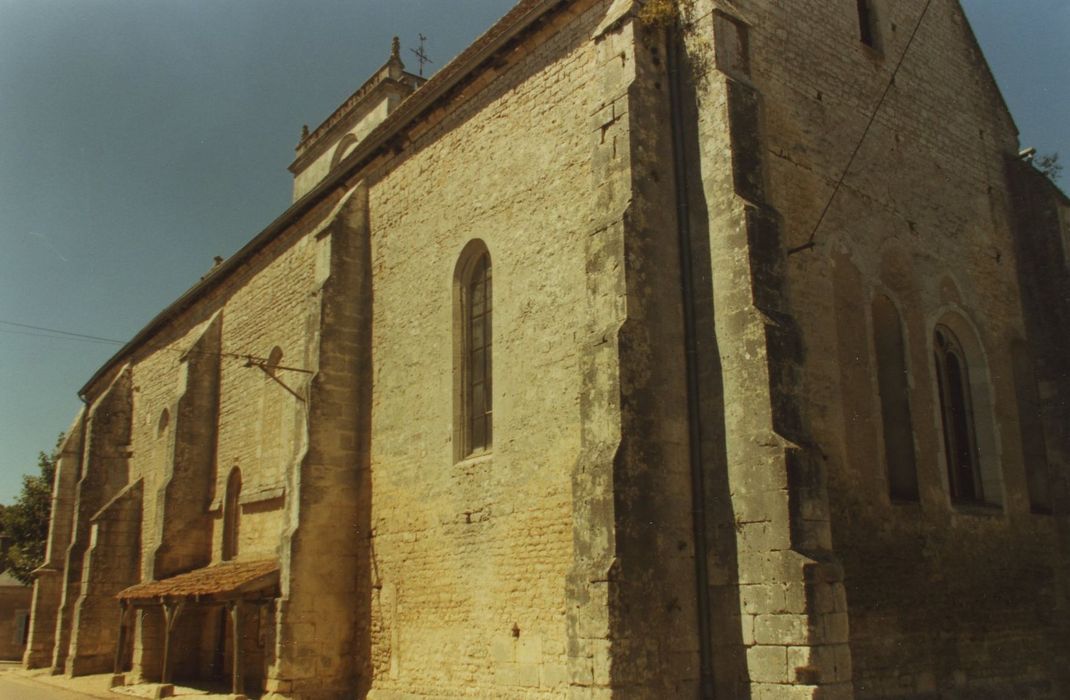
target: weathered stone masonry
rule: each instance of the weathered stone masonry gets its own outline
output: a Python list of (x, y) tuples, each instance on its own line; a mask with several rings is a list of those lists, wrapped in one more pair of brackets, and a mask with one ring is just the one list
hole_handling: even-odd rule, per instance
[[(763, 698), (1062, 697), (1067, 692), (1068, 560), (1065, 305), (1067, 199), (1017, 155), (1017, 135), (957, 3), (912, 1), (871, 3), (865, 44), (857, 2), (682, 2), (682, 22), (632, 0), (525, 0), (429, 82), (405, 72), (396, 43), (386, 64), (297, 148), (294, 204), (279, 219), (153, 321), (82, 389), (87, 406), (66, 437), (58, 469), (47, 562), (39, 572), (25, 664), (72, 674), (116, 671), (115, 682), (232, 683), (234, 691), (295, 698)], [(485, 249), (493, 272), (493, 445), (465, 453), (466, 352), (464, 254)], [(961, 340), (980, 500), (963, 498), (950, 478), (946, 405), (934, 353), (937, 327)], [(895, 419), (883, 392), (903, 384)], [(888, 374), (888, 347), (900, 348), (899, 369)], [(875, 340), (891, 323), (898, 345)]]

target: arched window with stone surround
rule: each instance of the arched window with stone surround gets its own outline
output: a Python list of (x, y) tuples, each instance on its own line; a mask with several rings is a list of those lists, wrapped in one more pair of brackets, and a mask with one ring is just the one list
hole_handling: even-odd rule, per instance
[(896, 307), (889, 297), (879, 293), (872, 301), (872, 319), (886, 471), (890, 498), (897, 501), (916, 501), (919, 497), (914, 440), (914, 431), (909, 400), (909, 383), (901, 318)]
[(460, 459), (490, 451), (493, 441), (493, 395), (492, 269), (490, 253), (482, 241), (474, 240), (467, 245), (459, 258), (455, 272), (454, 294), (455, 400), (455, 431), (456, 457)]
[(955, 333), (945, 325), (937, 325), (934, 334), (934, 353), (944, 449), (950, 494), (954, 502), (985, 502), (985, 496), (982, 478), (970, 376), (971, 371), (965, 350)]
[(242, 484), (241, 471), (236, 467), (231, 470), (227, 481), (223, 511), (222, 560), (227, 561), (236, 558), (239, 550), (240, 520), (240, 495)]

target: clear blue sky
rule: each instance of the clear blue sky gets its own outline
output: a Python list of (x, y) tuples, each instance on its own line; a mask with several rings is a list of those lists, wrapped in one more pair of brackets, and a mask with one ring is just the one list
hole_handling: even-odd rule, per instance
[[(285, 209), (290, 200), (290, 164), (302, 124), (317, 125), (387, 58), (392, 35), (401, 36), (406, 59), (420, 32), (427, 35), (433, 70), (443, 65), (510, 8), (511, 0), (287, 0), (171, 0), (0, 0), (0, 320), (125, 340), (203, 275), (216, 255), (229, 256)], [(1022, 144), (1070, 157), (1070, 4), (1065, 0), (965, 0), (966, 9), (1022, 132)], [(48, 450), (79, 409), (75, 393), (118, 346), (45, 337), (35, 331), (0, 323), (0, 502), (10, 502), (20, 488), (20, 474), (35, 471), (37, 451)]]

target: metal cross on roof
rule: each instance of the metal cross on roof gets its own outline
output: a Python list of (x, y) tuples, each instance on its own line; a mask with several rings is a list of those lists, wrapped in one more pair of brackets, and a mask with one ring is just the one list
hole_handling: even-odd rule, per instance
[(424, 48), (427, 38), (422, 33), (418, 35), (419, 41), (419, 49), (408, 49), (417, 57), (419, 64), (419, 76), (423, 78), (424, 72), (424, 66), (429, 63), (433, 62), (427, 55)]

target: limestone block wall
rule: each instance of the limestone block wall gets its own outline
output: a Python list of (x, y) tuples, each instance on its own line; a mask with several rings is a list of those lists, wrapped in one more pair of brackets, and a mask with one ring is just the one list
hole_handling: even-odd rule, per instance
[[(145, 551), (167, 567), (157, 578), (222, 559), (223, 507), (228, 477), (235, 468), (241, 472), (237, 558), (246, 560), (280, 558), (286, 523), (287, 484), (306, 445), (307, 417), (304, 410), (311, 367), (308, 348), (316, 346), (318, 334), (316, 267), (329, 261), (310, 233), (321, 225), (330, 200), (273, 242), (235, 273), (160, 331), (154, 350), (135, 365), (143, 411), (133, 447), (140, 475), (164, 496), (146, 503)], [(158, 679), (163, 633), (157, 610), (137, 613), (133, 678)], [(211, 675), (212, 654), (180, 656), (177, 670), (190, 677)], [(183, 621), (185, 638), (196, 642), (202, 616), (190, 612)], [(161, 432), (159, 417), (165, 409), (172, 418)], [(206, 524), (194, 526), (198, 511)], [(145, 569), (145, 581), (154, 575)]]
[[(653, 496), (678, 483), (682, 435), (671, 393), (679, 391), (679, 355), (652, 370), (664, 357), (648, 346), (653, 304), (662, 287), (660, 262), (673, 256), (672, 232), (627, 211), (633, 193), (632, 152), (645, 147), (632, 131), (649, 118), (630, 115), (636, 59), (628, 2), (572, 4), (525, 38), (516, 59), (486, 72), (442, 118), (413, 132), (411, 143), (370, 190), (374, 313), (371, 435), (372, 691), (369, 697), (394, 698), (410, 693), (498, 697), (605, 697), (630, 687), (641, 698), (694, 684), (694, 640), (685, 621), (663, 642), (636, 634), (641, 621), (660, 626), (664, 618), (692, 620), (693, 577), (678, 575), (678, 567), (691, 569), (690, 536), (674, 519), (688, 512), (686, 493), (663, 524), (668, 503)], [(453, 283), (461, 252), (474, 239), (486, 245), (493, 267), (494, 442), (490, 451), (468, 459), (456, 451), (455, 340), (459, 318)], [(668, 235), (668, 247), (647, 261), (648, 248)], [(654, 383), (669, 378), (665, 397), (646, 394)], [(650, 144), (640, 160), (650, 165), (663, 145)], [(670, 307), (662, 323), (679, 323)], [(623, 359), (634, 365), (624, 380)], [(660, 557), (671, 549), (679, 559)]]
[[(1035, 469), (1030, 488), (1047, 486), (1050, 492), (1047, 507), (1060, 518), (1056, 547), (1062, 552), (1068, 551), (1070, 524), (1065, 516), (1070, 505), (1070, 404), (1064, 398), (1070, 391), (1070, 359), (1066, 351), (1066, 339), (1070, 333), (1070, 304), (1057, 302), (1070, 298), (1070, 200), (1043, 176), (1018, 158), (1010, 158), (1007, 170), (1013, 196), (1015, 243), (1027, 333), (1029, 340), (1027, 358), (1032, 361), (1033, 379), (1032, 406), (1023, 406), (1026, 413), (1031, 410), (1042, 433), (1023, 437), (1023, 441), (1032, 446), (1032, 456), (1047, 459)], [(1063, 602), (1070, 594), (1070, 562), (1065, 557), (1056, 563), (1059, 572), (1057, 594)], [(1065, 639), (1070, 632), (1070, 617), (1062, 613), (1053, 619), (1057, 639)], [(1070, 669), (1063, 667), (1059, 678), (1063, 688), (1070, 687)]]
[(355, 116), (350, 118), (354, 123), (343, 133), (326, 147), (320, 146), (316, 149), (323, 151), (295, 175), (293, 189), (295, 202), (310, 191), (326, 177), (334, 166), (361, 140), (376, 126), (382, 122), (403, 98), (400, 90), (393, 89), (381, 96), (379, 101), (363, 106)]
[[(255, 659), (273, 696), (389, 700), (418, 696), (687, 698), (705, 681), (725, 697), (1059, 696), (1063, 689), (1051, 661), (1067, 653), (1065, 494), (1053, 479), (1052, 513), (1035, 512), (1014, 349), (1035, 340), (1040, 323), (1019, 288), (1023, 250), (1014, 246), (1006, 161), (1016, 151), (1015, 131), (956, 3), (933, 3), (914, 35), (924, 0), (879, 4), (875, 47), (860, 45), (856, 3), (695, 2), (690, 8), (683, 54), (663, 28), (639, 24), (626, 0), (581, 0), (556, 6), (356, 173), (156, 331), (153, 338), (91, 387), (84, 436), (73, 430), (60, 463), (49, 562), (65, 550), (64, 573), (39, 579), (29, 661), (76, 673), (103, 668), (110, 624), (102, 611), (116, 588), (223, 560), (224, 530), (237, 521), (237, 559), (280, 558), (282, 591)], [(493, 269), (493, 445), (473, 456), (460, 449), (462, 320), (457, 274), (463, 250), (485, 245)], [(964, 506), (949, 499), (932, 349), (935, 324), (948, 324), (968, 345), (986, 503)], [(877, 296), (889, 300), (902, 322), (909, 438), (916, 463), (917, 497), (891, 498), (872, 309)], [(212, 612), (183, 619), (179, 672), (190, 677), (220, 671)], [(158, 678), (162, 636), (158, 610), (137, 614), (133, 678)], [(694, 279), (695, 386), (686, 385), (681, 264)], [(1049, 433), (1061, 414), (1049, 405), (1065, 378), (1051, 368), (1059, 341), (1045, 337), (1039, 374)], [(912, 34), (916, 40), (827, 212), (827, 204)], [(709, 595), (711, 640), (700, 639), (698, 594)], [(1066, 473), (1059, 439), (1047, 453), (1057, 477)], [(697, 543), (693, 510), (705, 510), (705, 551)], [(703, 643), (712, 644), (713, 669), (699, 670)], [(692, 451), (706, 491), (693, 495)], [(707, 589), (697, 589), (696, 559), (708, 569)], [(227, 503), (228, 483), (240, 483), (236, 512)], [(688, 424), (688, 396), (701, 425)]]
[(157, 505), (155, 541), (157, 545), (150, 570), (152, 578), (160, 579), (207, 565), (212, 557), (212, 525), (208, 511), (214, 478), (216, 437), (218, 424), (220, 349), (222, 318), (217, 315), (185, 355), (178, 381), (179, 396), (174, 405), (174, 416), (167, 410), (157, 422), (157, 430), (170, 433), (170, 445), (158, 476), (161, 486), (156, 495)]
[(58, 455), (52, 493), (49, 531), (44, 561), (39, 569), (33, 588), (30, 627), (23, 662), (27, 668), (39, 668), (51, 665), (56, 637), (56, 622), (63, 591), (65, 557), (71, 538), (76, 485), (79, 477), (84, 439), (84, 420), (85, 412), (83, 408), (66, 433)]
[(118, 604), (114, 595), (138, 581), (140, 566), (139, 556), (143, 491), (143, 481), (137, 480), (121, 491), (91, 519), (90, 545), (85, 554), (80, 591), (73, 613), (70, 649), (66, 662), (65, 673), (74, 676), (112, 671), (118, 639)]
[(57, 615), (52, 667), (55, 672), (62, 672), (68, 668), (69, 655), (73, 655), (71, 643), (75, 630), (74, 623), (78, 600), (85, 592), (82, 588), (86, 552), (92, 544), (92, 517), (128, 484), (129, 468), (132, 398), (131, 370), (128, 365), (119, 369), (89, 409), (85, 427), (85, 440), (73, 508), (70, 543), (65, 554), (61, 600)]
[[(685, 161), (674, 148), (672, 42), (668, 42), (664, 28), (632, 19), (601, 39), (604, 76), (615, 76), (613, 61), (623, 54), (635, 65), (619, 71), (635, 81), (628, 84), (603, 82), (626, 92), (608, 95), (614, 101), (598, 115), (599, 136), (593, 159), (596, 180), (611, 184), (623, 160), (627, 203), (603, 201), (620, 219), (595, 235), (606, 249), (588, 252), (588, 304), (593, 292), (612, 279), (623, 285), (618, 314), (597, 320), (621, 323), (613, 335), (618, 368), (602, 376), (618, 380), (618, 396), (605, 396), (608, 406), (584, 405), (585, 447), (590, 448), (608, 415), (619, 421), (619, 443), (606, 476), (611, 477), (614, 518), (610, 524), (599, 513), (586, 522), (577, 519), (574, 540), (588, 537), (581, 529), (612, 524), (615, 531), (615, 557), (605, 574), (609, 622), (607, 638), (593, 642), (593, 670), (597, 687), (601, 645), (609, 643), (611, 692), (593, 692), (591, 697), (701, 697), (700, 685), (709, 686), (711, 669), (701, 667), (700, 650), (700, 616), (708, 613), (699, 602), (700, 581), (694, 558), (706, 556), (711, 543), (707, 536), (696, 541), (696, 517), (704, 530), (708, 524), (697, 514), (693, 465), (691, 440), (706, 436), (716, 443), (717, 424), (692, 431), (687, 381), (682, 265), (689, 257), (681, 253), (680, 221), (677, 166)], [(694, 453), (695, 469), (704, 472), (719, 463), (714, 450)], [(584, 473), (574, 474), (574, 491), (588, 478), (601, 481), (597, 465), (584, 465)], [(615, 158), (604, 143), (626, 138), (630, 154)], [(696, 391), (696, 423), (703, 421)], [(601, 387), (583, 398), (597, 398)], [(619, 244), (619, 259), (609, 251)]]
[[(830, 537), (827, 497), (820, 458), (802, 420), (801, 331), (790, 302), (784, 255), (784, 218), (768, 182), (768, 155), (763, 138), (769, 105), (750, 74), (755, 64), (744, 59), (749, 19), (728, 18), (708, 3), (696, 3), (688, 16), (684, 55), (680, 57), (683, 76), (679, 127), (683, 151), (695, 295), (700, 403), (709, 547), (707, 551), (715, 687), (724, 697), (850, 697), (852, 690), (841, 570)], [(797, 15), (795, 5), (783, 13)]]
[(400, 56), (400, 42), (395, 36), (390, 57), (386, 63), (309, 135), (305, 133), (297, 147), (297, 157), (289, 168), (294, 175), (293, 200), (297, 201), (312, 190), (381, 123), (385, 120), (393, 110), (427, 80), (406, 71)]
[[(186, 371), (186, 352), (193, 345), (201, 331), (196, 322), (182, 329), (175, 329), (154, 339), (154, 351), (139, 358), (132, 366), (133, 399), (129, 465), (131, 481), (142, 479), (147, 497), (143, 501), (143, 531), (141, 535), (141, 577), (147, 580), (153, 577), (157, 559), (156, 552), (162, 542), (166, 509), (158, 494), (169, 482), (168, 476), (173, 470), (176, 436), (179, 429), (179, 401), (185, 392), (183, 377)], [(205, 446), (212, 447), (213, 441)]]
[[(55, 641), (42, 638), (40, 649), (64, 668), (70, 639), (74, 604), (81, 592), (82, 557), (89, 540), (88, 520), (111, 494), (139, 479), (150, 496), (142, 502), (138, 551), (129, 560), (141, 563), (140, 580), (164, 577), (221, 559), (222, 499), (230, 469), (240, 468), (243, 478), (239, 559), (278, 558), (284, 529), (286, 489), (296, 458), (305, 451), (307, 418), (302, 408), (310, 370), (307, 349), (317, 344), (318, 305), (314, 271), (329, 260), (310, 235), (333, 205), (331, 197), (252, 258), (241, 269), (161, 326), (154, 337), (137, 351), (129, 366), (102, 377), (89, 390), (92, 409), (87, 422), (86, 471), (60, 469), (57, 494), (64, 493), (67, 475), (80, 480), (69, 496), (78, 500), (66, 529), (76, 538), (68, 549), (59, 601), (66, 604), (54, 616)], [(137, 614), (133, 678), (158, 678), (160, 642), (159, 628), (151, 614)], [(58, 496), (52, 548), (62, 539), (64, 510)]]
[[(850, 640), (850, 656), (837, 656), (830, 672), (853, 683), (855, 697), (1021, 695), (1059, 697), (1051, 660), (1065, 655), (1065, 636), (1055, 632), (1066, 601), (1058, 593), (1065, 554), (1058, 540), (1059, 517), (1031, 513), (1011, 357), (1012, 343), (1026, 338), (1016, 271), (1004, 161), (1017, 150), (1016, 133), (957, 3), (932, 3), (866, 138), (817, 232), (813, 231), (896, 66), (926, 2), (879, 3), (877, 49), (861, 44), (855, 4), (738, 2), (730, 13), (746, 30), (749, 61), (738, 81), (755, 94), (754, 153), (763, 165), (755, 184), (778, 215), (782, 306), (800, 330), (792, 375), (799, 387), (798, 443), (818, 460), (787, 474), (810, 491), (829, 496), (790, 505), (793, 528), (832, 527), (814, 541), (841, 562), (844, 589), (807, 580), (811, 634)], [(988, 507), (954, 504), (949, 497), (933, 356), (933, 332), (937, 323), (948, 324), (970, 349), (974, 415)], [(878, 294), (891, 299), (901, 317), (919, 497), (891, 499), (881, 423), (872, 304)], [(826, 611), (823, 627), (813, 628), (814, 612)], [(825, 678), (830, 666), (813, 664)], [(756, 639), (762, 616), (753, 619)]]
[[(196, 567), (193, 562), (207, 562), (210, 548), (204, 523), (197, 526), (192, 501), (211, 497), (215, 491), (215, 450), (218, 441), (213, 432), (218, 419), (218, 395), (219, 367), (223, 361), (220, 338), (222, 321), (217, 298), (191, 310), (162, 329), (132, 362), (133, 401), (129, 456), (130, 481), (143, 480), (145, 493), (140, 541), (141, 580), (149, 580)], [(169, 515), (178, 500), (186, 507), (179, 518)], [(187, 538), (177, 533), (188, 526), (195, 532)], [(169, 552), (169, 546), (182, 541), (179, 551)], [(231, 364), (242, 364), (245, 360), (229, 358)], [(176, 474), (188, 474), (190, 478), (175, 478)]]
[[(304, 425), (298, 397), (303, 393), (307, 373), (277, 370), (274, 378), (255, 366), (248, 366), (240, 357), (247, 354), (266, 359), (278, 347), (281, 366), (309, 369), (309, 349), (315, 341), (315, 329), (309, 327), (309, 315), (314, 303), (313, 275), (317, 263), (315, 242), (299, 236), (283, 254), (266, 253), (259, 263), (268, 269), (250, 269), (248, 276), (234, 280), (224, 306), (223, 352), (230, 355), (221, 367), (219, 430), (212, 508), (219, 508), (231, 468), (241, 469), (243, 505), (276, 500), (283, 496), (287, 475), (302, 447)], [(217, 519), (215, 543), (218, 548), (221, 521)], [(242, 545), (254, 541), (243, 536)], [(277, 521), (277, 532), (281, 532), (281, 521)]]
[(313, 336), (312, 363), (317, 370), (308, 387), (303, 407), (308, 423), (306, 449), (289, 475), (286, 527), (280, 550), (288, 577), (283, 579), (283, 597), (278, 607), (274, 663), (269, 670), (266, 688), (270, 693), (290, 697), (340, 697), (365, 692), (370, 683), (368, 630), (369, 572), (373, 567), (368, 557), (369, 516), (368, 431), (370, 384), (370, 265), (367, 188), (361, 183), (343, 195), (316, 238), (323, 264), (316, 267), (317, 301), (314, 322), (321, 331)]
[[(1017, 158), (1008, 159), (1007, 171), (1013, 196), (1016, 261), (1018, 265), (1029, 344), (1037, 386), (1036, 396), (1044, 426), (1043, 444), (1050, 464), (1065, 465), (1070, 459), (1069, 405), (1061, 399), (1070, 375), (1070, 361), (1064, 347), (1066, 334), (1070, 328), (1070, 308), (1057, 300), (1070, 298), (1070, 200), (1033, 167)], [(1049, 505), (1057, 511), (1065, 507), (1067, 473), (1049, 469), (1052, 494)]]

